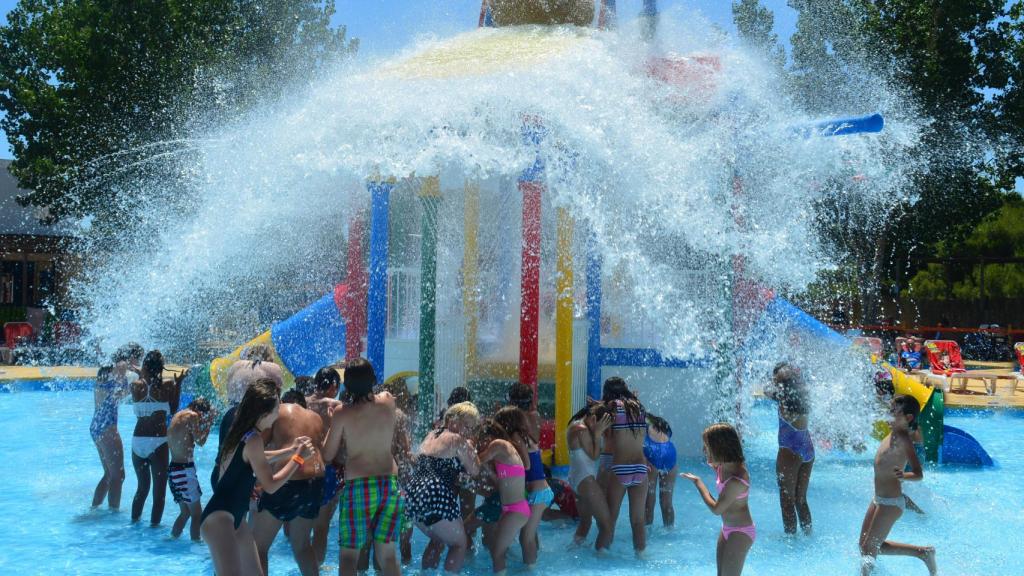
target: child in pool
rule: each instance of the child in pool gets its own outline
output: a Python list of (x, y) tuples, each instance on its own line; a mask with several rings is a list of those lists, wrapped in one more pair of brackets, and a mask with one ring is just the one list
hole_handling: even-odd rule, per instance
[[(522, 411), (514, 407), (505, 407), (498, 412), (495, 419), (487, 419), (481, 426), (478, 443), (481, 467), (492, 461), (502, 508), (494, 539), (489, 543), (494, 574), (503, 575), (506, 571), (506, 554), (512, 542), (531, 518), (531, 507), (525, 498), (526, 490), (525, 469), (524, 462), (530, 462), (525, 446), (514, 442), (513, 438), (527, 436), (527, 423)], [(496, 417), (501, 415), (503, 421), (516, 423), (510, 430), (497, 422)], [(516, 414), (503, 414), (507, 411), (512, 411)]]
[(205, 397), (197, 397), (184, 409), (175, 414), (168, 429), (168, 443), (171, 453), (168, 480), (173, 498), (180, 508), (180, 512), (172, 527), (172, 536), (178, 538), (183, 531), (186, 523), (191, 520), (190, 534), (192, 541), (200, 541), (200, 529), (202, 509), (201, 492), (193, 456), (195, 445), (204, 446), (210, 432), (216, 414)]
[[(873, 571), (877, 555), (897, 555), (917, 557), (924, 562), (933, 576), (937, 573), (934, 548), (900, 543), (886, 540), (893, 525), (902, 514), (906, 504), (902, 491), (901, 481), (920, 481), (923, 477), (922, 467), (915, 451), (910, 433), (912, 428), (916, 428), (920, 406), (915, 398), (908, 396), (897, 396), (892, 400), (891, 417), (891, 433), (881, 441), (874, 463), (874, 487), (875, 495), (864, 517), (860, 539), (862, 558), (862, 576), (868, 575)], [(909, 462), (911, 472), (904, 472)]]
[(748, 507), (749, 483), (749, 474), (746, 468), (741, 442), (735, 428), (725, 422), (710, 425), (703, 433), (703, 442), (709, 465), (715, 469), (718, 498), (713, 498), (700, 478), (690, 472), (680, 475), (692, 481), (711, 512), (722, 517), (723, 525), (717, 541), (716, 557), (719, 576), (737, 576), (741, 574), (746, 557), (756, 537), (756, 530)]
[(656, 500), (660, 507), (663, 523), (666, 528), (672, 528), (674, 524), (674, 509), (672, 501), (676, 477), (678, 473), (677, 458), (675, 447), (671, 440), (672, 430), (667, 421), (657, 416), (647, 413), (648, 425), (647, 436), (644, 441), (644, 454), (652, 471), (649, 482), (646, 506), (645, 521), (648, 526), (653, 524)]

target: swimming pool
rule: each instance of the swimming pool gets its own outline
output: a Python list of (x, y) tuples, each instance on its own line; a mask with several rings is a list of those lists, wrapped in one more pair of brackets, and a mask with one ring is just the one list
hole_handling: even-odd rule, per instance
[[(87, 430), (93, 412), (91, 391), (0, 393), (0, 438), (4, 438), (4, 466), (0, 467), (0, 506), (7, 524), (0, 532), (0, 574), (141, 574), (154, 571), (171, 576), (213, 573), (206, 546), (168, 537), (178, 509), (169, 496), (163, 526), (129, 525), (128, 511), (136, 482), (128, 460), (121, 513), (89, 510), (89, 501), (102, 469)], [(1000, 464), (995, 470), (926, 469), (924, 483), (908, 486), (907, 491), (928, 513), (925, 517), (907, 513), (893, 529), (893, 539), (936, 545), (941, 573), (956, 575), (1018, 574), (1024, 570), (1024, 495), (1014, 479), (1024, 478), (1024, 419), (1019, 412), (985, 412), (947, 414), (947, 422), (972, 433)], [(783, 535), (774, 478), (774, 413), (765, 405), (754, 410), (755, 426), (764, 431), (746, 440), (752, 479), (750, 506), (758, 527), (758, 539), (750, 554), (745, 575), (792, 575), (796, 566), (817, 574), (854, 574), (858, 567), (857, 535), (871, 492), (871, 450), (861, 455), (821, 454), (815, 467), (808, 498), (816, 521), (814, 536), (790, 538)], [(661, 529), (659, 516), (649, 539), (647, 559), (639, 566), (633, 555), (623, 513), (610, 558), (598, 560), (589, 549), (567, 551), (573, 530), (544, 523), (539, 574), (569, 574), (601, 570), (604, 574), (635, 574), (638, 568), (655, 574), (715, 574), (714, 541), (721, 522), (707, 511), (689, 482), (677, 483), (675, 531)], [(915, 558), (882, 557), (877, 574), (926, 574), (923, 565)], [(271, 574), (297, 574), (287, 543), (280, 536), (271, 552)], [(217, 440), (212, 436), (206, 448), (196, 452), (205, 499), (211, 494), (207, 483)], [(490, 574), (490, 559), (484, 552), (469, 560), (465, 573)], [(126, 444), (135, 420), (129, 405), (121, 405), (119, 427)], [(332, 543), (323, 574), (336, 574), (337, 545)], [(712, 482), (711, 469), (694, 460), (682, 464)], [(418, 560), (426, 540), (417, 532), (414, 537), (414, 557)], [(522, 564), (512, 561), (509, 572), (523, 571)]]

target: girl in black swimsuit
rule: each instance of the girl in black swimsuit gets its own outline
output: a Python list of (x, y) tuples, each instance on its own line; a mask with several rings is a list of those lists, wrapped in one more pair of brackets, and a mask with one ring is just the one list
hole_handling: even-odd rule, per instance
[[(216, 573), (220, 576), (261, 574), (262, 570), (251, 528), (244, 520), (249, 507), (249, 499), (255, 482), (259, 480), (264, 492), (271, 494), (281, 487), (301, 465), (304, 458), (312, 454), (313, 445), (308, 437), (297, 438), (291, 447), (275, 451), (264, 451), (264, 442), (261, 433), (271, 427), (278, 416), (280, 389), (272, 379), (260, 379), (250, 385), (238, 407), (235, 419), (218, 455), (221, 468), (219, 479), (211, 499), (203, 511), (201, 530), (212, 556)], [(284, 458), (290, 459), (275, 475), (271, 463)]]

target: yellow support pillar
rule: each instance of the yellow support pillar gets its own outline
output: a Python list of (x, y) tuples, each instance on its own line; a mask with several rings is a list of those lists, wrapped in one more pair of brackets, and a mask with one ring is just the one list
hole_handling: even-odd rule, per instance
[(479, 269), (478, 256), (479, 196), (479, 185), (466, 180), (464, 187), (464, 233), (465, 241), (463, 267), (463, 306), (466, 319), (465, 336), (465, 357), (467, 378), (475, 376), (478, 362), (477, 340), (479, 315), (478, 296)]
[(573, 221), (566, 208), (559, 208), (557, 212), (558, 223), (557, 234), (557, 296), (555, 330), (555, 340), (556, 344), (555, 361), (555, 466), (562, 467), (569, 465), (569, 459), (566, 433), (572, 411), (573, 304), (574, 287), (572, 253)]

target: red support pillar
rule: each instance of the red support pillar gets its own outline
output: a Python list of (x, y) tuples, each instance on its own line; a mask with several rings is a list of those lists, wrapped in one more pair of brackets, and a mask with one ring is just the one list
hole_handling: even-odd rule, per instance
[(368, 280), (362, 247), (365, 226), (363, 214), (360, 214), (353, 218), (349, 228), (349, 238), (347, 256), (347, 276), (346, 281), (347, 289), (344, 301), (345, 306), (343, 312), (347, 327), (346, 334), (346, 360), (361, 357), (363, 345), (362, 340), (367, 330), (367, 300)]
[(522, 225), (523, 229), (522, 244), (521, 299), (519, 378), (521, 383), (529, 385), (536, 393), (538, 377), (539, 284), (541, 237), (541, 197), (544, 187), (540, 182), (519, 180), (518, 186), (522, 194), (523, 208)]

